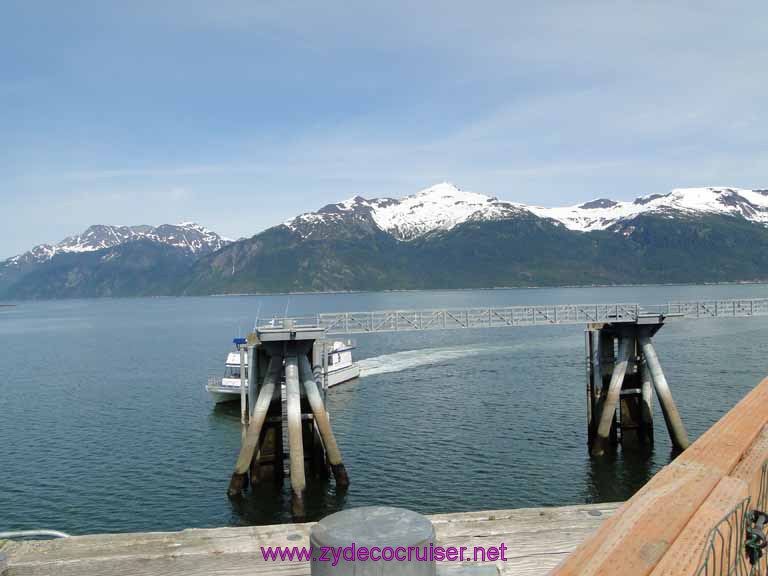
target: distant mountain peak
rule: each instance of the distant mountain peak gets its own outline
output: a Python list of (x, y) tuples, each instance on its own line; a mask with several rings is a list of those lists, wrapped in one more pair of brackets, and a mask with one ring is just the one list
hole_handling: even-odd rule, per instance
[(367, 199), (358, 195), (338, 203), (326, 205), (316, 212), (305, 213), (287, 221), (283, 224), (303, 237), (327, 237), (333, 234), (329, 227), (338, 226), (348, 219), (359, 223), (364, 221), (401, 241), (409, 241), (436, 232), (449, 230), (467, 221), (502, 220), (529, 213), (555, 221), (569, 229), (579, 231), (604, 230), (624, 220), (648, 213), (722, 214), (742, 217), (753, 222), (768, 225), (768, 191), (742, 189), (731, 187), (677, 188), (666, 194), (654, 194), (637, 198), (632, 202), (600, 198), (579, 205), (549, 208), (502, 201), (490, 196), (463, 190), (449, 182), (442, 182), (401, 198), (383, 198)]
[(305, 237), (316, 235), (318, 226), (328, 226), (346, 217), (355, 216), (362, 219), (369, 219), (376, 227), (402, 241), (408, 241), (438, 231), (447, 231), (458, 225), (471, 220), (491, 220), (507, 218), (524, 210), (523, 205), (499, 201), (493, 197), (463, 190), (448, 182), (442, 182), (399, 199), (391, 198), (367, 199), (359, 195), (335, 204), (327, 205), (316, 212), (303, 214), (285, 222), (286, 226)]
[(38, 264), (49, 260), (59, 253), (76, 253), (91, 252), (117, 246), (137, 240), (147, 240), (176, 247), (192, 254), (206, 253), (220, 249), (230, 241), (194, 222), (184, 222), (176, 225), (165, 224), (155, 227), (147, 225), (121, 226), (98, 224), (89, 226), (86, 230), (79, 234), (67, 237), (56, 245), (44, 244), (36, 246), (26, 253), (15, 256), (6, 261), (11, 264)]
[(602, 198), (581, 204), (579, 208), (586, 209), (610, 208), (618, 205), (618, 202), (606, 198)]
[(602, 199), (575, 206), (550, 208), (530, 207), (531, 211), (540, 216), (557, 220), (570, 229), (580, 231), (604, 230), (622, 221), (645, 213), (686, 214), (693, 215), (716, 214), (738, 216), (759, 224), (768, 225), (768, 197), (759, 190), (753, 190), (730, 187), (698, 187), (696, 188), (677, 188), (666, 194), (654, 194), (638, 198), (631, 202), (625, 202)]

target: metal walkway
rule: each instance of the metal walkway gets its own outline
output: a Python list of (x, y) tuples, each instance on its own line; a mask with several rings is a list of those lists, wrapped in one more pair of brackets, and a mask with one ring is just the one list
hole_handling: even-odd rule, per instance
[(768, 298), (756, 299), (711, 300), (674, 302), (658, 305), (623, 304), (574, 304), (500, 307), (481, 307), (454, 309), (396, 310), (328, 313), (288, 318), (276, 318), (260, 328), (318, 327), (330, 334), (350, 334), (451, 329), (489, 328), (600, 323), (641, 322), (643, 318), (696, 319), (768, 316)]

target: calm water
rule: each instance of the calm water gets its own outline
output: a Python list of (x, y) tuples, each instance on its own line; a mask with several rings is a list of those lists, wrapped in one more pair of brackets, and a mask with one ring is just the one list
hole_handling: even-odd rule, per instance
[[(51, 528), (77, 533), (162, 530), (289, 521), (289, 491), (232, 503), (224, 495), (239, 445), (239, 409), (215, 410), (203, 388), (208, 376), (221, 374), (232, 336), (244, 333), (258, 314), (300, 314), (321, 311), (456, 306), (608, 302), (656, 303), (674, 299), (768, 297), (768, 285), (741, 286), (604, 288), (247, 297), (173, 298), (22, 303), (17, 308), (0, 311), (0, 529)], [(346, 496), (337, 495), (332, 485), (312, 487), (309, 497), (312, 518), (345, 506), (391, 503), (427, 513), (624, 500), (670, 459), (670, 445), (657, 408), (655, 447), (650, 459), (618, 455), (614, 461), (591, 462), (586, 450), (583, 327), (575, 326), (361, 336), (357, 353), (366, 377), (330, 391), (328, 405), (353, 484)], [(696, 438), (768, 373), (768, 318), (670, 323), (656, 336), (657, 348), (690, 435)]]

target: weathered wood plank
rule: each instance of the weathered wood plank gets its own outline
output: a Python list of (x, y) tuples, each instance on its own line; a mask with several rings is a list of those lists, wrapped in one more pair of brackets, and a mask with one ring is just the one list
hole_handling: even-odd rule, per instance
[(700, 563), (711, 530), (747, 496), (748, 488), (747, 483), (741, 480), (725, 476), (719, 483), (713, 492), (696, 512), (653, 571), (651, 576), (665, 576), (694, 575)]
[(730, 473), (750, 447), (768, 422), (768, 377), (759, 384), (705, 433), (699, 439), (677, 458), (676, 462), (694, 462), (720, 471), (725, 475)]
[[(231, 576), (271, 574), (279, 576), (305, 576), (309, 574), (308, 564), (296, 562), (288, 563), (264, 562), (260, 550), (260, 546), (308, 546), (308, 537), (312, 524), (288, 524), (274, 526), (187, 530), (175, 533), (155, 533), (92, 535), (54, 541), (5, 543), (0, 548), (9, 555), (11, 562), (10, 576), (182, 576)], [(508, 547), (507, 562), (497, 564), (504, 575), (545, 575), (618, 508), (618, 503), (556, 508), (508, 510), (435, 515), (430, 517), (435, 525), (438, 543), (444, 546), (498, 546), (503, 543)]]
[(762, 509), (766, 506), (766, 502), (760, 502), (761, 490), (761, 485), (763, 481), (763, 466), (768, 460), (768, 426), (765, 426), (748, 451), (747, 451), (731, 473), (730, 476), (743, 480), (749, 484), (752, 507)]
[(722, 475), (704, 468), (673, 463), (662, 470), (647, 484), (622, 506), (611, 520), (604, 523), (594, 536), (585, 542), (552, 573), (559, 576), (608, 575), (623, 574), (635, 576), (649, 574), (692, 516), (713, 490)]

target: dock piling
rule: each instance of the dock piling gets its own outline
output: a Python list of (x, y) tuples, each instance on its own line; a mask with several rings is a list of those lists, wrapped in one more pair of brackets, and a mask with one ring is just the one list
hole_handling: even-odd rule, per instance
[(241, 349), (241, 419), (247, 420), (240, 450), (227, 492), (230, 497), (237, 497), (245, 489), (249, 470), (251, 488), (255, 489), (261, 480), (271, 478), (276, 482), (282, 482), (285, 475), (284, 462), (286, 456), (289, 460), (288, 470), (292, 491), (292, 508), (294, 517), (298, 520), (304, 518), (304, 499), (308, 475), (328, 478), (329, 470), (333, 472), (337, 487), (343, 488), (349, 485), (349, 480), (324, 402), (318, 381), (322, 382), (321, 367), (326, 356), (325, 330), (316, 326), (297, 326), (290, 322), (279, 326), (261, 327), (247, 337), (248, 371), (248, 401), (243, 400), (244, 382), (243, 358), (246, 348)]
[(246, 390), (247, 392), (246, 383), (246, 350), (241, 348), (239, 353), (240, 359), (240, 395), (241, 417), (241, 429), (244, 440), (246, 433), (246, 429), (248, 422), (248, 411)]
[(653, 387), (651, 375), (644, 356), (641, 352), (640, 359), (641, 402), (641, 411), (643, 441), (649, 444), (653, 444)]
[(229, 486), (228, 495), (232, 497), (239, 495), (245, 484), (245, 477), (256, 455), (263, 426), (273, 398), (275, 388), (280, 376), (282, 364), (282, 357), (272, 357), (269, 364), (268, 372), (260, 389), (254, 410), (254, 416), (250, 423), (246, 434), (242, 443), (241, 448)]
[(289, 444), (290, 478), (292, 490), (292, 502), (294, 513), (298, 516), (303, 516), (303, 502), (306, 483), (304, 464), (304, 455), (301, 410), (301, 396), (299, 384), (298, 361), (296, 355), (291, 355), (285, 359), (285, 370), (288, 434)]
[(256, 402), (259, 377), (259, 360), (257, 352), (257, 346), (249, 341), (247, 348), (247, 354), (248, 364), (247, 376), (248, 398), (248, 418), (249, 424), (253, 420)]
[(344, 487), (349, 486), (349, 479), (334, 435), (330, 425), (330, 421), (321, 397), (308, 359), (306, 355), (301, 355), (299, 361), (300, 377), (315, 419), (315, 423), (320, 433), (337, 486)]
[[(676, 450), (683, 450), (689, 446), (688, 437), (661, 367), (651, 338), (664, 324), (664, 315), (645, 315), (631, 322), (601, 323), (590, 323), (587, 328), (586, 348), (588, 405), (587, 409), (588, 439), (591, 454), (596, 457), (604, 454), (609, 443), (613, 445), (621, 444), (624, 450), (635, 444), (641, 450), (653, 445), (653, 396), (655, 391), (660, 403), (670, 437)], [(615, 340), (619, 341), (618, 357), (615, 357)]]
[(669, 434), (675, 448), (679, 450), (685, 450), (690, 444), (688, 436), (673, 398), (650, 337), (647, 333), (640, 333), (639, 338), (644, 358), (650, 372), (651, 378), (659, 400)]
[(597, 456), (603, 455), (611, 433), (624, 379), (627, 369), (632, 341), (628, 334), (620, 337), (618, 358), (614, 366), (607, 394), (602, 399), (598, 417), (598, 424), (591, 454)]

